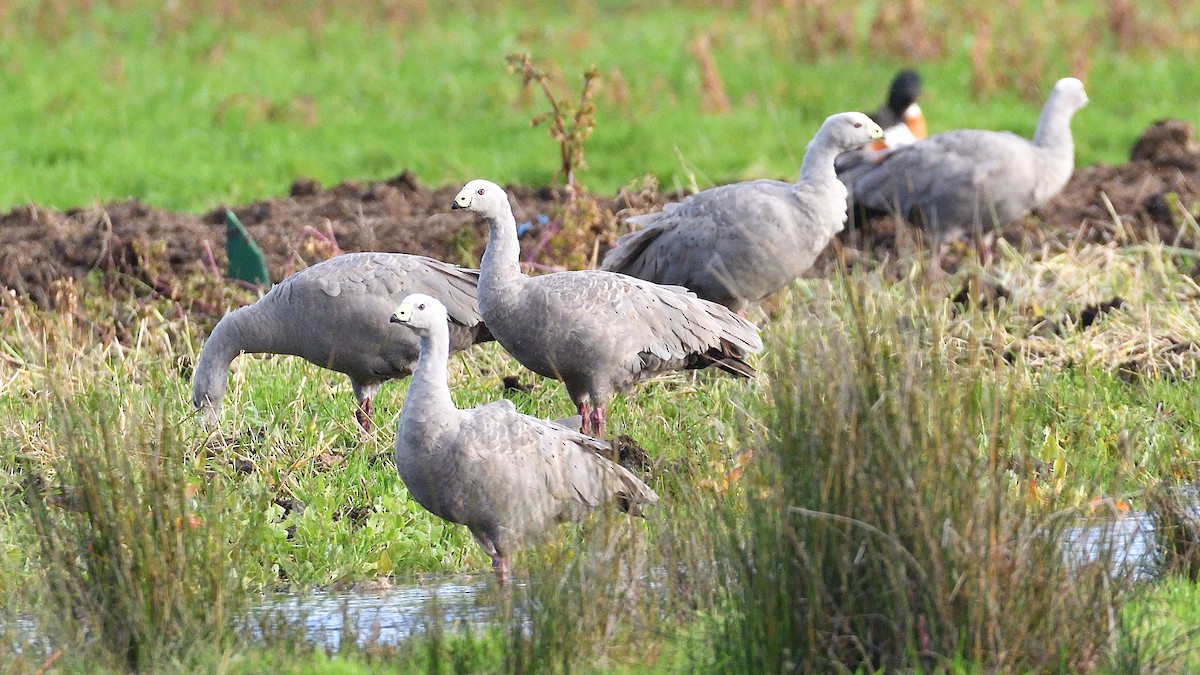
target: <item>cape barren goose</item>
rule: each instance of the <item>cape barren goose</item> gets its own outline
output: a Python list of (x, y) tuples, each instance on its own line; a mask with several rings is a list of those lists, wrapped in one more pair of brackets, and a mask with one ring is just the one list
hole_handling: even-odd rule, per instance
[(221, 319), (204, 345), (193, 379), (193, 402), (213, 424), (218, 417), (231, 363), (241, 352), (297, 355), (316, 365), (348, 375), (357, 401), (356, 419), (363, 428), (370, 431), (372, 400), (384, 381), (409, 376), (418, 358), (418, 341), (410, 331), (396, 331), (387, 319), (403, 297), (418, 290), (439, 298), (449, 309), (450, 348), (458, 352), (477, 342), (490, 340), (476, 304), (477, 272), (421, 256), (378, 252), (346, 254), (318, 263), (285, 279), (252, 305), (236, 309)]
[(797, 184), (765, 179), (727, 185), (698, 192), (679, 203), (668, 204), (662, 211), (629, 218), (629, 222), (643, 228), (621, 237), (604, 259), (601, 268), (659, 283), (685, 286), (700, 297), (739, 311), (762, 300), (805, 272), (846, 221), (846, 189), (835, 173), (834, 160), (841, 153), (882, 137), (881, 127), (861, 113), (847, 111), (827, 118), (807, 147)]
[(976, 130), (957, 130), (934, 135), (915, 144), (882, 153), (875, 161), (863, 162), (839, 175), (849, 187), (853, 208), (870, 214), (893, 213), (930, 229), (936, 242), (970, 232), (987, 231), (1021, 217), (1052, 198), (1065, 186), (1074, 169), (1074, 149), (1070, 126), (1072, 116), (1089, 102), (1082, 83), (1073, 77), (1058, 80), (1042, 110), (1033, 141), (1008, 132)]
[(702, 300), (682, 287), (662, 286), (607, 271), (570, 271), (530, 277), (521, 272), (515, 221), (506, 191), (488, 180), (472, 180), (457, 194), (452, 207), (480, 214), (489, 226), (489, 239), (482, 262), (479, 289), (479, 308), (492, 335), (521, 364), (540, 375), (562, 380), (583, 421), (585, 431), (599, 436), (604, 434), (606, 406), (616, 393), (627, 390), (641, 379), (665, 371), (716, 366), (735, 375), (750, 377), (755, 372), (742, 358), (763, 348), (756, 327), (720, 305)]
[(640, 505), (658, 502), (658, 495), (626, 469), (600, 455), (609, 451), (608, 444), (551, 422), (521, 414), (506, 399), (464, 411), (454, 405), (447, 382), (447, 362), (450, 343), (445, 306), (431, 296), (416, 294), (406, 297), (390, 320), (409, 326), (420, 339), (420, 353), (398, 427), (394, 455), (397, 470), (414, 499), (433, 514), (451, 522), (465, 525), (489, 556), (499, 584), (503, 587), (510, 575), (510, 556), (525, 540), (538, 537), (560, 521), (578, 519), (591, 510), (611, 502), (636, 515)]

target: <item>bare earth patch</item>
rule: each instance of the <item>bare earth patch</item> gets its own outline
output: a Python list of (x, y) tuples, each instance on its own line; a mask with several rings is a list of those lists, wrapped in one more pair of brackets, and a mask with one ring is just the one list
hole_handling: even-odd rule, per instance
[[(176, 288), (182, 279), (199, 275), (216, 279), (225, 265), (224, 208), (200, 215), (164, 211), (133, 201), (122, 201), (62, 212), (34, 205), (22, 206), (0, 216), (0, 283), (42, 306), (53, 305), (56, 280), (78, 279), (94, 269), (115, 271), (151, 289)], [(485, 227), (469, 215), (450, 212), (449, 205), (460, 185), (428, 189), (407, 171), (391, 179), (372, 183), (346, 182), (326, 189), (310, 179), (297, 179), (286, 196), (232, 208), (264, 251), (273, 281), (341, 251), (378, 250), (421, 254), (462, 264), (477, 264), (486, 240)], [(1007, 227), (1001, 236), (1021, 249), (1061, 248), (1073, 241), (1133, 243), (1156, 240), (1187, 247), (1200, 247), (1200, 232), (1185, 211), (1195, 212), (1200, 201), (1200, 146), (1190, 125), (1179, 120), (1152, 124), (1134, 147), (1131, 162), (1118, 166), (1097, 165), (1078, 170), (1062, 193), (1037, 213)], [(540, 216), (552, 224), (559, 217), (565, 196), (559, 189), (509, 186), (518, 223), (531, 223), (531, 233), (522, 240), (527, 252), (539, 246)], [(894, 254), (905, 239), (887, 219), (878, 219), (866, 232), (844, 232), (843, 242), (856, 256), (877, 258)], [(602, 212), (648, 211), (679, 196), (646, 191), (599, 198)]]

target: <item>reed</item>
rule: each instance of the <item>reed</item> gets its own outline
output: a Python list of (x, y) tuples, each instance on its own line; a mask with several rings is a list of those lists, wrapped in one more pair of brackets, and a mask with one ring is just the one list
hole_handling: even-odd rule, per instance
[(186, 661), (192, 649), (199, 647), (206, 651), (232, 644), (232, 626), (250, 595), (243, 591), (239, 571), (245, 543), (256, 534), (261, 519), (232, 510), (218, 476), (211, 483), (191, 470), (196, 465), (167, 414), (145, 419), (124, 417), (120, 401), (102, 388), (76, 396), (52, 396), (44, 403), (43, 418), (53, 429), (54, 458), (47, 472), (27, 461), (24, 497), (36, 547), (29, 560), (41, 582), (38, 627), (53, 649), (68, 651), (85, 663), (90, 660), (119, 669), (145, 670)]
[(769, 351), (772, 393), (764, 414), (769, 432), (746, 487), (748, 517), (727, 521), (734, 583), (727, 588), (732, 609), (722, 623), (716, 663), (726, 670), (801, 671), (942, 669), (964, 661), (989, 671), (1088, 670), (1104, 662), (1122, 628), (1116, 620), (1126, 599), (1127, 581), (1110, 575), (1108, 551), (1100, 550), (1095, 565), (1068, 565), (1060, 543), (1071, 518), (1039, 508), (1034, 479), (1010, 471), (1012, 458), (1020, 455), (1018, 416), (1005, 374), (979, 342), (952, 339), (950, 305), (911, 292), (906, 300), (892, 301), (866, 277), (850, 278), (839, 288), (839, 298), (798, 311)]

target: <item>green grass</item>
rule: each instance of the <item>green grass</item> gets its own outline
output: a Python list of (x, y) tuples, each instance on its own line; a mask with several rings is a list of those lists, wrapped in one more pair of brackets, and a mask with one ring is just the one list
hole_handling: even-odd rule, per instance
[[(326, 654), (281, 640), (251, 646), (200, 609), (226, 592), (233, 608), (257, 591), (433, 573), (488, 573), (487, 560), (463, 528), (439, 522), (412, 501), (388, 460), (405, 382), (384, 386), (371, 437), (355, 427), (348, 380), (290, 357), (244, 357), (235, 362), (221, 427), (207, 432), (190, 409), (188, 374), (205, 332), (166, 301), (107, 297), (92, 277), (54, 313), (0, 298), (0, 617), (47, 607), (57, 668), (87, 673), (93, 666), (236, 672), (583, 671), (654, 672), (725, 668), (769, 641), (747, 639), (758, 629), (791, 628), (797, 615), (748, 613), (778, 588), (749, 580), (743, 554), (766, 541), (771, 557), (801, 542), (844, 564), (843, 549), (762, 510), (777, 503), (888, 525), (879, 513), (934, 514), (979, 551), (994, 551), (986, 533), (1028, 542), (1017, 525), (1058, 513), (1090, 516), (1106, 498), (1141, 509), (1145, 489), (1197, 480), (1200, 324), (1191, 259), (1156, 248), (1090, 247), (1044, 258), (1000, 247), (994, 265), (926, 284), (910, 260), (804, 282), (786, 296), (784, 315), (764, 323), (773, 348), (756, 383), (705, 375), (656, 379), (614, 402), (612, 430), (635, 437), (656, 461), (650, 479), (665, 505), (647, 521), (600, 518), (519, 555), (516, 567), (532, 581), (512, 596), (530, 614), (504, 613), (482, 635), (440, 634), (400, 646)], [(1195, 117), (1194, 41), (1118, 50), (1101, 6), (1011, 1), (966, 19), (932, 1), (921, 25), (870, 31), (874, 9), (723, 10), (706, 4), (581, 2), (571, 6), (395, 3), (309, 3), (223, 10), (200, 0), (157, 11), (136, 0), (81, 9), (64, 1), (0, 5), (0, 171), (0, 208), (29, 201), (64, 207), (129, 196), (190, 211), (282, 193), (298, 174), (330, 182), (388, 176), (408, 166), (430, 184), (455, 183), (477, 176), (538, 185), (553, 181), (558, 151), (544, 129), (527, 126), (544, 102), (521, 93), (502, 57), (526, 49), (555, 74), (565, 95), (592, 62), (606, 78), (581, 181), (606, 192), (652, 173), (666, 186), (794, 174), (810, 133), (832, 111), (876, 107), (894, 70), (911, 60), (868, 39), (944, 35), (943, 53), (921, 63), (932, 130), (969, 126), (1031, 133), (1043, 91), (1083, 57), (1092, 103), (1075, 120), (1079, 164), (1122, 161), (1135, 134), (1159, 116)], [(936, 545), (944, 534), (905, 524), (890, 535), (923, 561), (949, 560), (967, 570), (969, 597), (1007, 608), (999, 637), (961, 605), (952, 575), (917, 593), (876, 548), (848, 603), (890, 619), (887, 659), (862, 658), (859, 664), (931, 665), (966, 672), (1048, 663), (1071, 652), (1058, 638), (1097, 635), (1055, 591), (1026, 584), (1044, 573), (1009, 574)], [(1197, 669), (1196, 584), (1170, 578), (1109, 599), (1107, 667)], [(452, 360), (451, 388), (460, 407), (499, 399), (503, 375), (519, 374), (534, 390), (513, 397), (521, 411), (553, 419), (573, 412), (561, 386), (524, 372), (494, 344)], [(701, 71), (688, 45), (706, 30), (733, 109), (727, 116), (704, 113)], [(169, 596), (171, 611), (138, 613), (134, 637), (87, 621), (142, 594)], [(1006, 287), (1008, 299), (983, 308), (947, 302), (967, 282)], [(819, 19), (853, 18), (848, 47), (808, 42)], [(976, 29), (998, 11), (1027, 20), (994, 23), (998, 50), (972, 63)], [(1060, 628), (1041, 640), (1021, 612), (1053, 605)], [(1125, 304), (1086, 328), (1072, 320), (1084, 306), (1121, 296)], [(45, 655), (0, 649), (0, 669), (37, 671)], [(924, 626), (874, 595), (879, 590), (942, 616)], [(196, 528), (138, 528), (140, 512), (202, 520)], [(888, 480), (887, 453), (920, 481), (910, 498)], [(1145, 13), (1133, 33), (1149, 41), (1173, 34)], [(730, 487), (725, 477), (746, 449), (756, 450), (743, 480)], [(849, 334), (896, 350), (836, 351)], [(805, 610), (814, 636), (841, 635), (821, 613)], [(932, 632), (935, 655), (912, 655), (923, 630)], [(79, 494), (94, 495), (90, 512), (62, 508)], [(983, 513), (1001, 526), (974, 531), (969, 513)], [(805, 415), (774, 418), (781, 395)], [(132, 557), (104, 558), (94, 546), (114, 544)], [(863, 471), (828, 471), (832, 461), (862, 462)], [(838, 646), (813, 640), (823, 658), (840, 659)], [(875, 424), (868, 403), (891, 411), (887, 424)], [(863, 500), (828, 500), (831, 484)], [(970, 471), (942, 480), (938, 462)], [(1039, 316), (1060, 323), (1057, 335), (1038, 327)], [(285, 517), (277, 498), (305, 504)], [(225, 288), (219, 303), (251, 299)], [(5, 646), (22, 639), (5, 623)]]
[[(585, 528), (565, 528), (554, 543), (522, 553), (516, 567), (536, 582), (518, 591), (519, 606), (540, 608), (541, 616), (501, 618), (492, 636), (466, 642), (448, 633), (443, 643), (416, 643), (381, 653), (349, 651), (330, 660), (310, 654), (286, 658), (284, 645), (244, 645), (225, 635), (153, 661), (187, 669), (215, 659), (248, 672), (277, 661), (298, 672), (417, 667), (434, 652), (498, 671), (605, 664), (600, 670), (732, 667), (728, 650), (713, 654), (714, 627), (738, 617), (734, 582), (695, 561), (725, 560), (727, 543), (750, 536), (744, 497), (760, 494), (756, 479), (716, 493), (739, 451), (757, 448), (748, 475), (793, 475), (802, 468), (771, 473), (771, 393), (788, 378), (802, 377), (816, 386), (805, 401), (839, 400), (819, 393), (842, 369), (834, 363), (776, 361), (794, 350), (837, 350), (832, 337), (863, 320), (875, 335), (946, 369), (938, 388), (958, 377), (972, 378), (1006, 405), (1005, 444), (986, 475), (1034, 518), (1065, 509), (1088, 516), (1096, 498), (1113, 497), (1143, 508), (1139, 492), (1162, 481), (1194, 480), (1200, 429), (1188, 404), (1196, 394), (1193, 383), (1159, 376), (1129, 381), (1100, 366), (1059, 366), (1075, 350), (1131, 328), (1144, 330), (1139, 316), (1188, 282), (1167, 257), (1142, 268), (1140, 253), (1099, 268), (1082, 252), (1100, 295), (1119, 286), (1128, 305), (1074, 338), (1057, 341), (1061, 354), (1030, 353), (1008, 364), (989, 344), (1011, 345), (1029, 327), (1022, 303), (1033, 302), (1053, 313), (1069, 307), (1079, 291), (1061, 260), (1057, 284), (1040, 285), (1035, 297), (1017, 292), (999, 309), (965, 309), (946, 300), (956, 283), (912, 284), (884, 270), (806, 281), (787, 298), (797, 309), (767, 324), (773, 347), (760, 382), (740, 382), (722, 376), (670, 377), (647, 383), (612, 407), (614, 429), (637, 438), (657, 461), (650, 481), (664, 498), (664, 508), (647, 522), (613, 528), (605, 518)], [(89, 441), (63, 443), (63, 420), (99, 415), (117, 438), (135, 439), (160, 425), (174, 430), (184, 462), (174, 483), (199, 485), (208, 505), (201, 515), (238, 543), (234, 573), (242, 590), (321, 586), (389, 576), (402, 580), (424, 572), (488, 574), (488, 563), (462, 527), (445, 525), (412, 502), (387, 459), (406, 383), (388, 384), (377, 402), (377, 431), (368, 438), (355, 427), (348, 381), (291, 357), (243, 357), (235, 362), (221, 427), (206, 433), (190, 408), (186, 363), (202, 342), (194, 327), (159, 303), (118, 305), (130, 327), (121, 343), (107, 337), (112, 301), (97, 301), (98, 278), (80, 288), (79, 313), (42, 311), (11, 304), (0, 318), (0, 350), (14, 367), (0, 392), (0, 514), (0, 581), (8, 607), (27, 607), (37, 595), (36, 534), (21, 495), (30, 472), (42, 474), (51, 488), (75, 481), (57, 468), (74, 448), (106, 447)], [(451, 383), (456, 403), (466, 407), (502, 397), (501, 376), (518, 373), (535, 388), (513, 399), (521, 410), (543, 417), (565, 417), (572, 408), (560, 385), (525, 374), (493, 344), (453, 360)], [(1189, 645), (1181, 608), (1196, 591), (1191, 584), (1175, 583), (1147, 588), (1126, 611), (1130, 658), (1160, 658), (1168, 646), (1150, 639), (1170, 627)], [(614, 591), (633, 578), (665, 569), (694, 569), (661, 587), (628, 595)], [(956, 418), (956, 388), (927, 399), (926, 429)], [(976, 432), (966, 429), (933, 445), (947, 462), (963, 462)], [(1023, 663), (977, 659), (975, 651), (956, 656), (950, 639), (938, 663)], [(1007, 472), (1008, 456), (1044, 462), (1051, 472)], [(282, 519), (275, 497), (293, 497), (307, 507)], [(817, 418), (844, 420), (848, 431), (868, 425), (828, 409)], [(810, 448), (857, 448), (842, 439)], [(927, 489), (944, 497), (944, 480), (934, 478)], [(855, 363), (872, 359), (845, 353)]]
[[(459, 183), (474, 177), (542, 185), (554, 180), (556, 147), (543, 128), (530, 128), (528, 120), (545, 105), (537, 96), (522, 97), (517, 79), (505, 71), (504, 54), (526, 50), (557, 74), (562, 93), (577, 90), (582, 72), (594, 62), (607, 80), (598, 94), (597, 129), (587, 144), (585, 184), (608, 193), (651, 173), (665, 186), (688, 185), (693, 174), (701, 185), (765, 176), (795, 176), (805, 145), (823, 118), (840, 110), (877, 108), (893, 72), (913, 59), (872, 50), (863, 27), (859, 49), (810, 53), (796, 44), (804, 32), (777, 16), (674, 4), (580, 3), (569, 13), (546, 3), (436, 6), (393, 20), (378, 20), (370, 2), (302, 11), (245, 9), (232, 18), (210, 8), (158, 10), (139, 2), (81, 10), (63, 0), (64, 18), (19, 2), (0, 39), (0, 87), (7, 93), (0, 114), (0, 209), (30, 201), (62, 208), (133, 196), (158, 206), (195, 211), (284, 193), (295, 176), (312, 176), (324, 182), (388, 177), (407, 167), (432, 184)], [(1137, 134), (1152, 121), (1168, 115), (1196, 119), (1193, 104), (1200, 94), (1183, 41), (1177, 59), (1160, 52), (1116, 52), (1110, 39), (1039, 33), (1040, 39), (1087, 47), (1091, 103), (1075, 121), (1079, 163), (1120, 162)], [(1043, 95), (1055, 79), (1075, 70), (1066, 56), (1052, 57), (1032, 74), (1038, 93), (1021, 98), (1010, 89), (974, 93), (970, 51), (973, 23), (948, 24), (946, 55), (918, 64), (926, 80), (925, 108), (933, 131), (965, 127), (1006, 129), (1031, 134)], [(704, 30), (714, 35), (713, 57), (734, 108), (726, 115), (704, 113), (701, 71), (688, 46)], [(1077, 16), (1061, 6), (1054, 15)]]
[[(47, 404), (42, 398), (61, 388), (73, 396), (97, 392), (128, 403), (120, 418), (123, 427), (133, 428), (160, 420), (180, 429), (197, 462), (193, 471), (211, 470), (236, 486), (243, 509), (278, 516), (282, 511), (271, 499), (293, 497), (308, 507), (264, 528), (257, 564), (247, 568), (247, 584), (269, 588), (279, 583), (323, 584), (395, 573), (484, 571), (488, 562), (463, 528), (446, 526), (412, 501), (391, 464), (392, 440), (407, 381), (389, 383), (377, 399), (376, 432), (367, 437), (355, 424), (349, 380), (295, 358), (243, 356), (234, 362), (221, 428), (206, 433), (190, 406), (190, 382), (180, 373), (179, 357), (195, 359), (202, 339), (181, 322), (164, 320), (150, 309), (133, 333), (143, 337), (140, 348), (97, 343), (92, 326), (60, 315), (20, 312), (13, 312), (0, 337), (4, 352), (24, 366), (0, 394), (0, 411), (8, 451), (1, 463), (5, 512), (19, 511), (22, 474), (15, 457), (27, 457), (37, 466), (51, 466), (59, 453), (43, 422), (66, 413), (60, 406)], [(615, 432), (630, 433), (666, 467), (728, 460), (741, 446), (734, 429), (741, 395), (756, 385), (705, 374), (695, 378), (680, 375), (649, 383), (611, 407)], [(561, 385), (524, 372), (494, 343), (473, 350), (469, 358), (452, 361), (452, 388), (457, 404), (467, 408), (503, 397), (502, 376), (516, 373), (535, 389), (514, 399), (523, 411), (546, 418), (567, 417), (574, 410)], [(84, 311), (107, 311), (103, 303)], [(295, 525), (294, 537), (287, 538), (286, 528)], [(96, 296), (86, 287), (83, 296)]]
[(1151, 662), (1131, 665), (1127, 672), (1147, 671), (1156, 667), (1162, 669), (1169, 665), (1176, 667), (1181, 672), (1191, 672), (1200, 667), (1200, 633), (1196, 629), (1200, 616), (1200, 590), (1195, 583), (1176, 578), (1167, 578), (1137, 597), (1127, 613), (1130, 621), (1138, 624), (1137, 636), (1151, 649), (1159, 649), (1161, 654), (1177, 659), (1173, 664)]

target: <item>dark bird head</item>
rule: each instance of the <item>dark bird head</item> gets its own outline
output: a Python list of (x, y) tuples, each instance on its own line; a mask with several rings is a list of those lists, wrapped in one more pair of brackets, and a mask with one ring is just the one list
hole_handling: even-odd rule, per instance
[(892, 81), (887, 106), (898, 118), (902, 118), (906, 109), (916, 101), (921, 91), (921, 79), (917, 71), (905, 69), (899, 72)]

